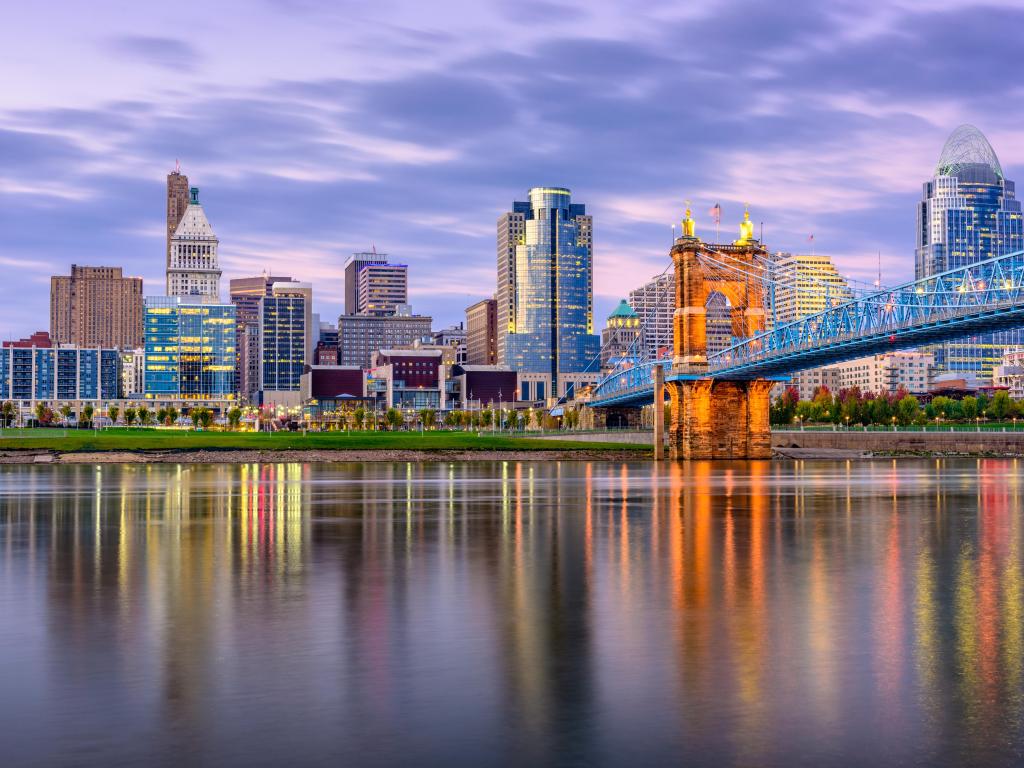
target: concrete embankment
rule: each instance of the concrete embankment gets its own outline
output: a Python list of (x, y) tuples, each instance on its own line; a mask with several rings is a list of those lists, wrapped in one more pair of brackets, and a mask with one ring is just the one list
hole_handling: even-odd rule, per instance
[(981, 455), (1024, 456), (1024, 432), (890, 432), (884, 431), (866, 432), (851, 430), (847, 431), (775, 431), (772, 435), (772, 449), (778, 455), (795, 458), (820, 457), (839, 457), (837, 451), (850, 456), (927, 455)]

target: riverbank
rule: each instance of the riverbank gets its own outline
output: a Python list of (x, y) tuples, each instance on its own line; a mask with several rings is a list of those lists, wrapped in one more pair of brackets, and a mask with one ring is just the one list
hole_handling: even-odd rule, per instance
[(0, 463), (238, 463), (294, 461), (389, 461), (542, 460), (642, 458), (650, 452), (649, 446), (604, 442), (577, 441), (570, 438), (540, 441), (528, 438), (497, 434), (466, 432), (438, 432), (275, 433), (192, 432), (180, 430), (134, 429), (92, 430), (4, 430), (0, 437)]
[(593, 450), (588, 447), (584, 449), (558, 450), (301, 450), (259, 451), (239, 449), (182, 451), (92, 451), (70, 452), (44, 451), (0, 451), (0, 464), (139, 464), (162, 463), (186, 464), (251, 463), (414, 462), (521, 461), (621, 461), (645, 458), (643, 452), (619, 448)]

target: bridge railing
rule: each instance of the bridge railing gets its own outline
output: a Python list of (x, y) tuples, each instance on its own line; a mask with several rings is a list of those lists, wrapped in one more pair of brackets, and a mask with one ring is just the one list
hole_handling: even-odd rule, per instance
[(847, 302), (743, 340), (708, 359), (711, 370), (729, 368), (764, 360), (779, 355), (838, 345), (870, 335), (896, 334), (921, 325), (938, 323), (984, 312), (996, 313), (1000, 310), (1020, 306), (1024, 297), (1024, 250), (976, 263)]

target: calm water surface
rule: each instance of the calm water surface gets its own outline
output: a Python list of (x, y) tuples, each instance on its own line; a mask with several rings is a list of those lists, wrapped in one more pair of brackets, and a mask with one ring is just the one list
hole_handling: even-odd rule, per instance
[(656, 467), (648, 463), (536, 463), (0, 467), (0, 764), (19, 765), (654, 765), (1010, 765), (1022, 762), (1024, 702), (1024, 463), (1010, 460), (699, 463)]

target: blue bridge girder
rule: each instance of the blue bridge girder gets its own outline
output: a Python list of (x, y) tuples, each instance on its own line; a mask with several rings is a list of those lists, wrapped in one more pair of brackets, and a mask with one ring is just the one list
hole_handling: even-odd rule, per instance
[(593, 406), (617, 405), (638, 407), (653, 401), (653, 365), (667, 365), (666, 381), (700, 378), (713, 378), (729, 380), (783, 379), (788, 373), (872, 355), (1024, 326), (1024, 250), (972, 264), (892, 288), (871, 293), (736, 342), (724, 350), (708, 357), (708, 372), (697, 375), (671, 372), (669, 360), (643, 362), (610, 374), (595, 387), (589, 404)]

